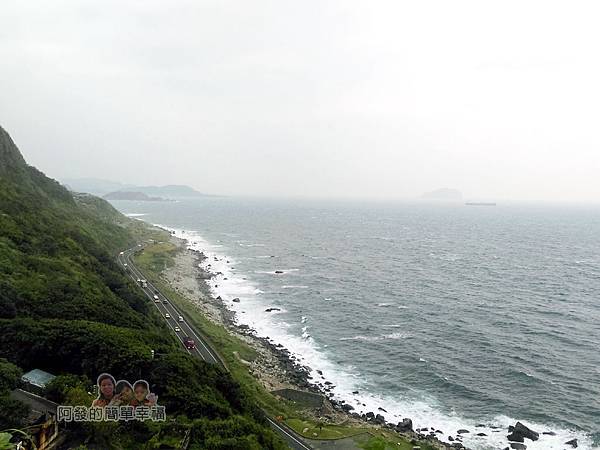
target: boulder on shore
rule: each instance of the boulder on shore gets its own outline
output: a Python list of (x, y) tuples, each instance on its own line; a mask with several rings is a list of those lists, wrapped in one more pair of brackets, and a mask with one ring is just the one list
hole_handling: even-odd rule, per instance
[(569, 445), (573, 447), (573, 448), (577, 448), (578, 446), (578, 441), (577, 439), (573, 439), (566, 442), (565, 445)]
[(413, 424), (411, 419), (409, 418), (405, 418), (400, 422), (396, 425), (395, 429), (399, 432), (409, 432), (413, 431)]

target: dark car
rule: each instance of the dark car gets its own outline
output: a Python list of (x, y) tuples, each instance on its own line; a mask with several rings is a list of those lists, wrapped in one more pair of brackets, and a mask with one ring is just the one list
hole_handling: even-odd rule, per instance
[(189, 337), (185, 337), (183, 342), (186, 348), (192, 350), (190, 349), (195, 349), (195, 341)]

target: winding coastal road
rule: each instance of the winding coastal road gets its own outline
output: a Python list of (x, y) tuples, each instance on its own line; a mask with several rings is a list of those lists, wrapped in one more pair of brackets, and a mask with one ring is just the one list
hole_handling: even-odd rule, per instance
[[(191, 326), (185, 315), (175, 308), (170, 300), (148, 280), (146, 287), (140, 287), (165, 320), (172, 331), (176, 335), (184, 349), (189, 353), (209, 363), (218, 365), (225, 370), (228, 370), (219, 354), (215, 351), (201, 334)], [(267, 420), (272, 428), (282, 437), (292, 450), (312, 450), (295, 431), (283, 424), (279, 423), (266, 415)], [(137, 279), (147, 279), (139, 268), (135, 266), (132, 260), (132, 255), (137, 251), (141, 250), (141, 245), (123, 251), (118, 255), (117, 262), (125, 269), (129, 269), (126, 273), (138, 284)], [(197, 348), (189, 349), (183, 344), (186, 337), (194, 339)], [(180, 328), (179, 332), (175, 331), (176, 326)], [(170, 318), (166, 318), (166, 314), (170, 314)], [(183, 321), (179, 321), (179, 317), (183, 317)], [(155, 294), (159, 301), (155, 301)]]

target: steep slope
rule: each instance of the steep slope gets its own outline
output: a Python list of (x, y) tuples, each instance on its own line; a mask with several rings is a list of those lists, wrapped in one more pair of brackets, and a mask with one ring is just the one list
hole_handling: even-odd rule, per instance
[[(88, 195), (73, 195), (58, 183), (27, 164), (8, 134), (0, 126), (0, 356), (23, 370), (38, 368), (63, 376), (52, 389), (55, 401), (71, 401), (77, 391), (85, 399), (91, 383), (101, 372), (110, 372), (118, 379), (147, 379), (172, 418), (179, 416), (180, 428), (192, 430), (214, 429), (215, 448), (279, 448), (278, 441), (262, 421), (257, 409), (251, 405), (241, 389), (227, 374), (184, 353), (154, 308), (117, 265), (114, 259), (118, 250), (134, 244), (134, 239), (123, 225), (129, 222), (105, 201)], [(90, 424), (85, 427), (70, 429), (89, 439), (98, 440), (101, 448), (138, 448), (150, 439), (159, 440), (166, 432), (164, 426), (139, 424), (133, 444), (131, 435), (116, 430), (127, 425), (113, 424), (104, 428)], [(193, 434), (200, 448), (208, 436), (194, 430)], [(161, 357), (152, 359), (151, 350)]]

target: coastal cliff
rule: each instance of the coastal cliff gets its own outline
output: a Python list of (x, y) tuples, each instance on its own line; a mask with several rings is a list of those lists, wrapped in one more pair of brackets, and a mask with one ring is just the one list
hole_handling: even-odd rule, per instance
[(27, 163), (6, 131), (0, 128), (0, 430), (24, 426), (29, 412), (27, 406), (9, 397), (10, 390), (16, 388), (21, 372), (39, 368), (57, 376), (41, 394), (58, 404), (89, 405), (93, 398), (94, 381), (101, 372), (109, 372), (119, 379), (146, 379), (165, 407), (169, 422), (149, 425), (140, 422), (135, 430), (127, 423), (95, 423), (73, 424), (66, 430), (61, 427), (61, 433), (73, 447), (83, 443), (94, 448), (137, 448), (150, 442), (155, 446), (182, 441), (185, 436), (195, 448), (281, 449), (285, 445), (269, 429), (266, 422), (241, 385), (218, 368), (187, 355), (150, 302), (115, 262), (118, 251), (134, 245), (140, 237), (147, 239), (156, 231), (139, 229), (104, 200), (88, 195), (74, 194)]

